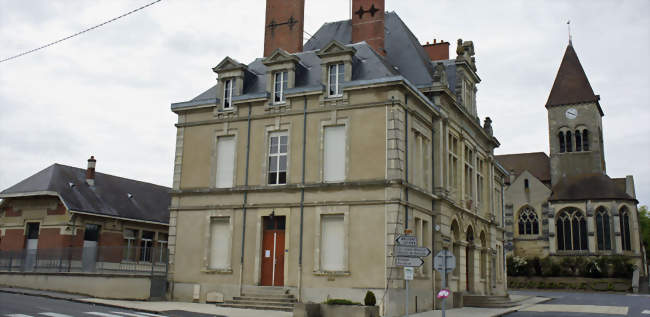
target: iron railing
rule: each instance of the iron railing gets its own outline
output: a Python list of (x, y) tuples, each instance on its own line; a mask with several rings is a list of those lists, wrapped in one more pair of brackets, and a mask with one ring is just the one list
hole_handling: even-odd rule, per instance
[(167, 275), (168, 252), (167, 248), (161, 247), (97, 246), (93, 247), (60, 248), (46, 249), (26, 249), (15, 251), (0, 251), (0, 271), (19, 272), (41, 272), (45, 273), (68, 272), (81, 272), (113, 274), (160, 275)]

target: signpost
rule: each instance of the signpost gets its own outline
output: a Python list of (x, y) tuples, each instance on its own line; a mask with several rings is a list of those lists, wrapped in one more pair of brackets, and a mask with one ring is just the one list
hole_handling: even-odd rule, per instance
[(453, 271), (456, 265), (456, 261), (453, 253), (447, 250), (441, 250), (434, 258), (434, 268), (441, 273), (442, 277), (443, 287), (439, 293), (437, 297), (442, 299), (442, 317), (445, 317), (445, 305), (446, 299), (449, 295), (450, 292), (447, 288), (447, 273)]
[(393, 256), (395, 256), (395, 265), (404, 267), (404, 274), (406, 293), (406, 317), (409, 317), (409, 280), (413, 280), (414, 270), (413, 268), (422, 266), (425, 262), (419, 257), (425, 257), (431, 255), (431, 250), (427, 248), (417, 247), (417, 237), (409, 235), (400, 235), (395, 240), (397, 243), (394, 248)]

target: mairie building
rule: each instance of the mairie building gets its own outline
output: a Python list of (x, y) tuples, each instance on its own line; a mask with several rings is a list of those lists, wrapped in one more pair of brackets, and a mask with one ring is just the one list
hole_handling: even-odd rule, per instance
[[(170, 298), (182, 301), (230, 301), (243, 294), (275, 289), (295, 296), (300, 302), (321, 302), (329, 298), (343, 298), (361, 303), (367, 290), (373, 291), (385, 316), (403, 315), (406, 306), (403, 268), (396, 265), (393, 251), (396, 237), (407, 232), (417, 237), (417, 244), (436, 253), (446, 248), (456, 256), (456, 269), (447, 276), (453, 295), (448, 302), (458, 305), (463, 294), (490, 295), (505, 294), (504, 254), (503, 189), (507, 172), (494, 160), (494, 149), (500, 145), (492, 132), (491, 119), (478, 117), (476, 97), (479, 78), (473, 42), (459, 40), (451, 59), (449, 41), (422, 45), (396, 12), (385, 12), (384, 0), (352, 0), (352, 19), (324, 24), (303, 46), (304, 0), (267, 0), (264, 55), (246, 64), (227, 56), (212, 69), (218, 77), (205, 91), (191, 100), (172, 104), (171, 109), (178, 117), (169, 235), (170, 265), (169, 270)], [(441, 305), (434, 295), (442, 288), (441, 275), (433, 270), (433, 257), (428, 255), (408, 286), (410, 312), (428, 310)]]

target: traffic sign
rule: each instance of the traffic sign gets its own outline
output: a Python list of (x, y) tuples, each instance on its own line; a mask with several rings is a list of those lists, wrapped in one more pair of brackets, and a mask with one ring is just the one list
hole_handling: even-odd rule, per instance
[(396, 266), (409, 267), (417, 267), (422, 266), (424, 262), (422, 259), (415, 257), (396, 257), (395, 264)]
[(451, 251), (445, 250), (441, 250), (434, 258), (434, 269), (444, 273), (453, 271), (456, 266), (456, 261), (455, 257)]
[(416, 236), (404, 235), (400, 235), (395, 241), (399, 244), (397, 245), (408, 246), (413, 246), (413, 247), (417, 246), (417, 238)]
[(442, 289), (438, 292), (437, 297), (438, 299), (442, 299), (446, 298), (450, 295), (450, 291), (447, 289)]
[(408, 246), (398, 245), (396, 246), (395, 247), (395, 256), (414, 257), (425, 257), (431, 254), (431, 252), (428, 248), (420, 247), (414, 247)]
[(407, 280), (413, 280), (414, 276), (414, 271), (413, 267), (404, 267), (404, 279)]

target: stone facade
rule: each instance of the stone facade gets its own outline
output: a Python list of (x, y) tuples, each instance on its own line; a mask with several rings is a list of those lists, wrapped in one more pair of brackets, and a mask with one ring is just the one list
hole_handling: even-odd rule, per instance
[[(494, 160), (493, 149), (499, 145), (488, 124), (481, 126), (476, 110), (475, 87), (481, 79), (477, 76), (472, 43), (460, 41), (456, 59), (440, 61), (441, 66), (432, 85), (419, 89), (400, 76), (358, 80), (353, 76), (364, 76), (359, 59), (369, 64), (377, 60), (375, 48), (364, 43), (348, 44), (333, 41), (318, 50), (293, 54), (278, 49), (260, 63), (242, 65), (227, 57), (214, 70), (219, 76), (216, 89), (194, 100), (171, 105), (178, 116), (175, 165), (170, 218), (170, 296), (175, 300), (204, 302), (208, 293), (218, 292), (228, 299), (267, 285), (284, 288), (304, 302), (321, 302), (329, 298), (345, 298), (360, 302), (368, 289), (374, 291), (385, 315), (398, 316), (405, 311), (403, 269), (394, 264), (393, 249), (396, 237), (407, 232), (416, 236), (420, 245), (434, 251), (458, 249), (458, 270), (449, 280), (452, 291), (480, 294), (505, 294), (503, 243), (504, 236), (502, 200), (505, 172)], [(434, 293), (441, 288), (441, 276), (432, 269), (433, 259), (429, 256), (410, 283), (409, 298), (411, 312), (417, 306), (420, 311), (439, 305)], [(328, 127), (339, 127), (344, 131), (340, 150), (343, 178), (332, 181), (328, 179), (327, 131)], [(286, 136), (286, 182), (270, 183), (275, 142), (275, 135)], [(333, 63), (342, 63), (344, 87), (338, 96), (328, 95), (328, 70)], [(266, 247), (269, 232), (282, 235), (280, 251), (272, 280), (265, 264), (274, 247)], [(245, 89), (234, 94), (232, 109), (224, 108), (223, 83), (231, 78), (242, 78)], [(220, 174), (219, 142), (233, 142), (231, 174)], [(276, 102), (272, 99), (276, 90), (269, 82), (285, 68), (289, 77), (284, 101)], [(249, 73), (258, 74), (258, 80), (267, 80), (264, 93), (252, 92), (246, 79)], [(317, 86), (299, 86), (299, 78), (316, 69), (322, 69)], [(340, 232), (333, 239), (328, 224), (331, 219), (341, 219)], [(282, 228), (272, 232), (267, 226), (271, 219), (281, 219)], [(452, 69), (459, 84), (447, 82), (446, 69)], [(327, 256), (341, 257), (337, 268), (333, 269)], [(226, 243), (213, 240), (215, 236), (224, 237)], [(387, 32), (386, 47), (390, 47), (391, 38)], [(329, 243), (341, 243), (334, 250)], [(217, 185), (223, 179), (229, 186)]]

